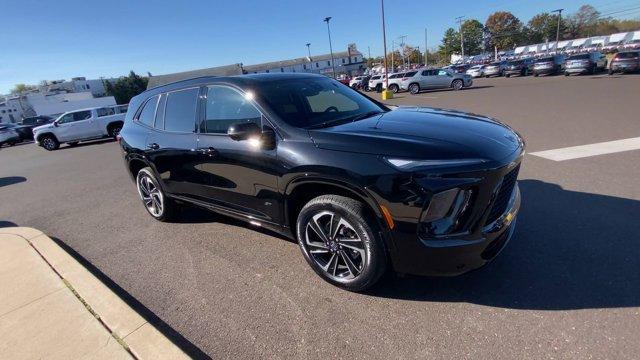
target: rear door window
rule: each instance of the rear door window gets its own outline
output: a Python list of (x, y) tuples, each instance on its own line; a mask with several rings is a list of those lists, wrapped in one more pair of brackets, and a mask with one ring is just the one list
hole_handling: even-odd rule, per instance
[(73, 121), (80, 121), (87, 120), (91, 118), (91, 111), (89, 110), (85, 111), (81, 111), (73, 113)]
[(159, 96), (156, 95), (148, 100), (139, 114), (137, 118), (137, 121), (148, 126), (153, 127), (155, 118), (155, 114), (158, 100)]
[(97, 113), (98, 117), (102, 117), (106, 116), (115, 115), (115, 111), (114, 108), (110, 107), (104, 107), (106, 108), (101, 108), (97, 109)]
[(194, 132), (197, 112), (197, 104), (199, 89), (197, 88), (192, 88), (188, 89), (168, 93), (165, 107), (164, 120), (164, 130), (175, 132)]

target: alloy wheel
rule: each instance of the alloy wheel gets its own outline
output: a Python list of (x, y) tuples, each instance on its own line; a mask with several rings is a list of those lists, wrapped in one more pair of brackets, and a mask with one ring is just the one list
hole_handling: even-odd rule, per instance
[(310, 218), (305, 228), (304, 240), (310, 257), (327, 275), (335, 280), (350, 280), (355, 278), (363, 271), (366, 254), (363, 242), (353, 226), (344, 218), (334, 212), (324, 210)]
[(114, 137), (118, 136), (121, 130), (121, 126), (116, 126), (111, 129), (111, 136)]
[(419, 85), (415, 84), (411, 84), (409, 88), (411, 94), (417, 94), (419, 91)]
[(48, 150), (54, 150), (55, 148), (55, 142), (52, 138), (48, 137), (46, 137), (42, 142), (43, 147)]
[(463, 85), (463, 84), (461, 80), (454, 80), (453, 85), (454, 90), (458, 90), (462, 89)]
[(164, 201), (162, 192), (158, 188), (154, 182), (151, 177), (143, 173), (138, 176), (137, 184), (139, 193), (144, 204), (148, 211), (155, 217), (160, 217), (163, 212), (163, 205)]

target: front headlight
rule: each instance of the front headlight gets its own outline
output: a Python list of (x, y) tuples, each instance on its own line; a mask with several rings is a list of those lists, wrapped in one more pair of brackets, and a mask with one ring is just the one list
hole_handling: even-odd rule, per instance
[(420, 168), (449, 167), (465, 165), (480, 164), (486, 161), (483, 159), (452, 159), (430, 160), (416, 160), (396, 158), (384, 158), (385, 161), (396, 169), (404, 171), (410, 171)]

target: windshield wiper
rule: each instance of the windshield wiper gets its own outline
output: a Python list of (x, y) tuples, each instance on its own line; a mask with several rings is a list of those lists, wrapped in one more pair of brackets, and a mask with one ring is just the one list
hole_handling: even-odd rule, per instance
[(358, 114), (343, 118), (329, 121), (313, 125), (307, 127), (307, 129), (315, 129), (328, 127), (333, 126), (339, 123), (354, 122), (360, 120), (379, 114), (383, 113), (383, 111), (370, 111), (362, 114)]

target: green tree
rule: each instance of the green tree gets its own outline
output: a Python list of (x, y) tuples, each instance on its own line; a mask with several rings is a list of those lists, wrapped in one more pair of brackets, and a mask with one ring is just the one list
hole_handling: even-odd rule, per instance
[(498, 11), (489, 16), (486, 21), (485, 26), (490, 35), (491, 43), (492, 46), (496, 46), (500, 50), (506, 50), (515, 47), (522, 39), (522, 24), (519, 19), (509, 12)]
[(483, 49), (483, 35), (484, 27), (481, 22), (475, 19), (470, 19), (463, 22), (461, 26), (461, 31), (463, 35), (464, 41), (464, 45), (465, 55), (476, 55), (482, 53)]
[(596, 29), (600, 14), (592, 5), (582, 5), (577, 12), (569, 16), (566, 21), (566, 32), (567, 38), (573, 38), (593, 36), (596, 35)]
[(131, 71), (128, 76), (120, 77), (114, 84), (108, 81), (104, 81), (105, 90), (107, 94), (113, 96), (118, 104), (125, 104), (129, 102), (131, 98), (146, 90), (148, 82), (148, 78), (139, 76), (135, 72)]
[[(558, 15), (546, 13), (541, 13), (532, 17), (527, 24), (525, 32), (526, 42), (531, 44), (540, 43), (547, 41), (555, 41), (556, 37), (558, 21)], [(560, 27), (560, 39), (562, 39), (562, 35), (565, 30), (564, 20), (563, 22), (561, 18)]]
[(20, 84), (16, 84), (12, 90), (10, 92), (13, 94), (20, 94), (20, 93), (36, 89), (37, 87), (33, 85), (28, 85), (21, 83)]
[(450, 57), (451, 54), (460, 54), (461, 50), (460, 37), (459, 32), (452, 28), (450, 28), (445, 31), (440, 47), (439, 45), (439, 52), (445, 57)]

